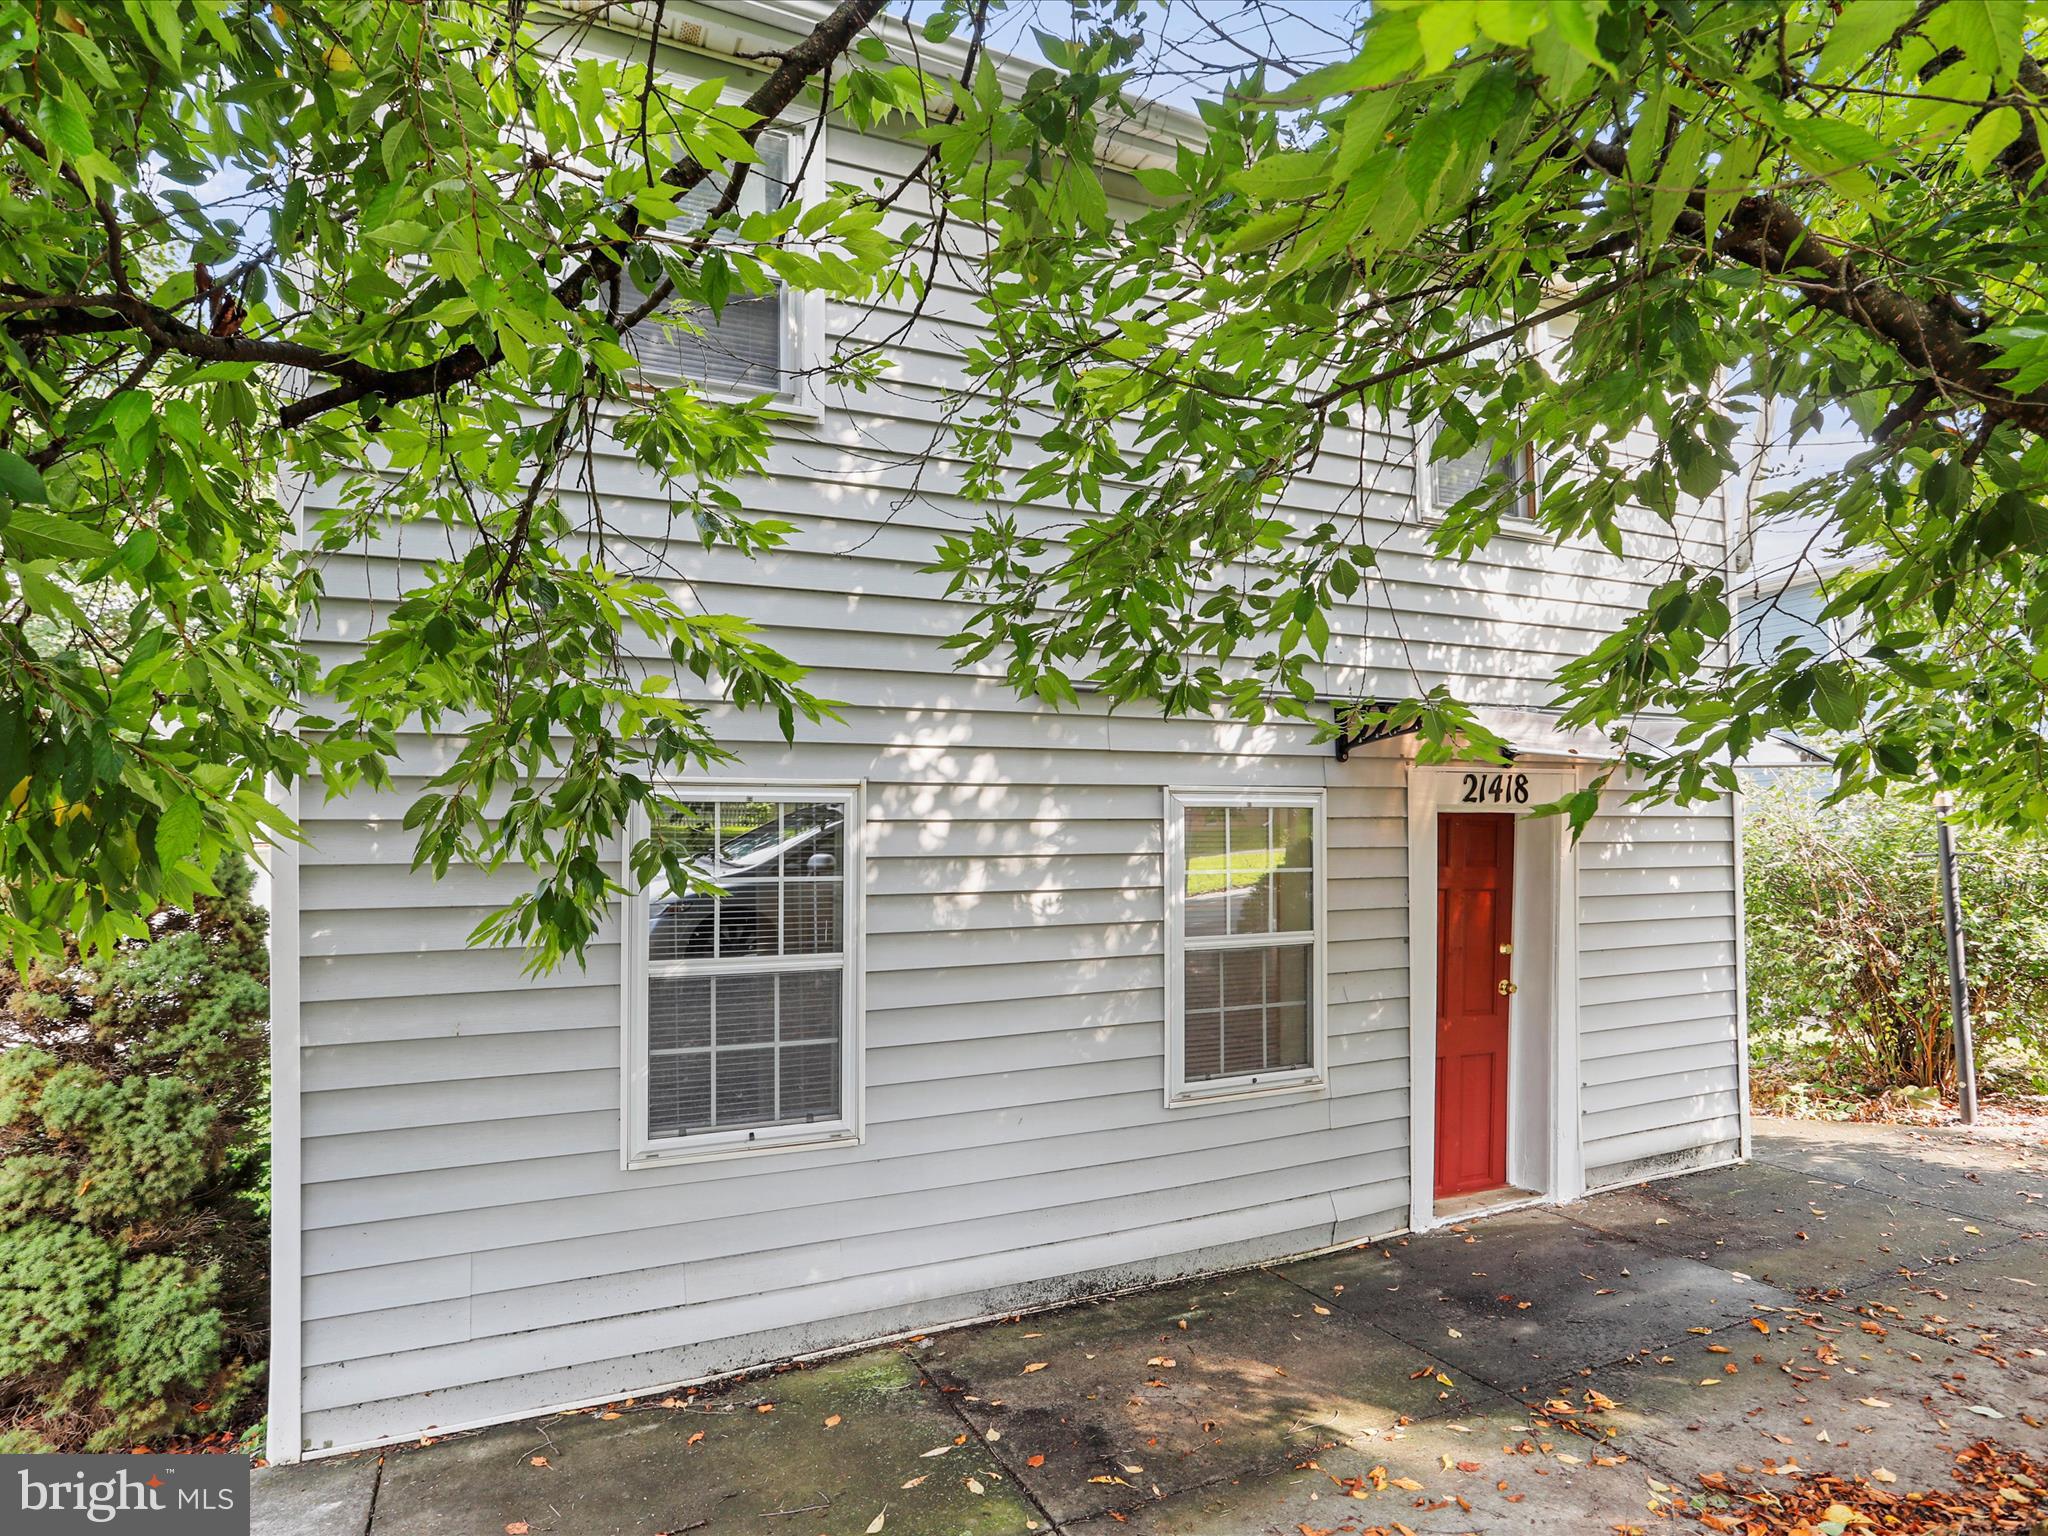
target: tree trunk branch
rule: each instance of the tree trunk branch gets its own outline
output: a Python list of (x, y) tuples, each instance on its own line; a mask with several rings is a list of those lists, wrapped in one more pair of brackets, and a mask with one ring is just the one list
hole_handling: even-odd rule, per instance
[[(332, 386), (293, 401), (280, 411), (279, 426), (292, 431), (330, 411), (371, 397), (393, 403), (446, 392), (484, 373), (497, 358), (467, 342), (428, 362), (397, 369), (377, 368), (346, 355), (277, 338), (214, 335), (129, 292), (119, 225), (104, 198), (94, 205), (108, 231), (110, 268), (117, 292), (52, 294), (14, 289), (0, 293), (7, 335), (18, 341), (133, 331), (151, 348), (207, 361), (248, 362), (292, 367), (335, 381)], [(781, 58), (779, 65), (743, 103), (761, 120), (741, 134), (751, 144), (793, 102), (809, 80), (836, 60), (885, 7), (888, 0), (842, 0)], [(637, 241), (644, 221), (629, 208), (618, 217), (625, 236), (616, 247), (586, 256), (552, 287), (553, 297), (570, 308), (579, 307), (617, 276), (622, 266), (620, 251)], [(704, 166), (692, 163), (671, 167), (662, 181), (685, 193), (708, 175)], [(0, 132), (32, 153), (42, 154), (41, 141), (25, 123), (0, 121)]]
[[(2008, 386), (2009, 373), (1991, 366), (1996, 350), (1977, 339), (1955, 307), (1916, 297), (1863, 273), (1850, 256), (1831, 250), (1790, 205), (1772, 196), (1751, 196), (1737, 201), (1709, 246), (1703, 192), (1693, 192), (1673, 231), (1691, 244), (1796, 284), (1808, 302), (1885, 342), (1952, 401), (1981, 410), (2039, 436), (2048, 436), (2048, 389), (2017, 395)], [(1627, 176), (1626, 151), (1619, 145), (1595, 140), (1581, 151), (1587, 163), (1617, 180)]]

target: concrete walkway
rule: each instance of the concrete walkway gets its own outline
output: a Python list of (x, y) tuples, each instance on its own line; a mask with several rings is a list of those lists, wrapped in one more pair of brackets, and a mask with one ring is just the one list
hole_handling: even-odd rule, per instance
[(1171, 1533), (1558, 1533), (1708, 1529), (1678, 1515), (1729, 1508), (1716, 1483), (1783, 1488), (1800, 1473), (1830, 1473), (1888, 1491), (1953, 1487), (1956, 1451), (1986, 1437), (2048, 1461), (2048, 1158), (2041, 1147), (1893, 1128), (1760, 1122), (1754, 1162), (1431, 1234), (932, 1337), (659, 1401), (531, 1421), (422, 1446), (257, 1473), (254, 1525), (260, 1536), (640, 1536), (703, 1531), (798, 1536)]

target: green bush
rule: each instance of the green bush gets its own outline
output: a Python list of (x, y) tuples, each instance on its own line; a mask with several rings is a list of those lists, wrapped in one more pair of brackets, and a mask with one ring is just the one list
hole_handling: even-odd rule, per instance
[(267, 918), (251, 901), (251, 871), (237, 858), (216, 872), (219, 895), (153, 918), (151, 937), (101, 961), (82, 960), (74, 948), (63, 966), (35, 965), (24, 975), (0, 959), (0, 1312), (0, 1433), (8, 1446), (103, 1450), (223, 1428), (243, 1416), (259, 1378), (266, 1322), (264, 1161), (258, 1134), (267, 1100)]
[[(1872, 1093), (1899, 1088), (1951, 1089), (1955, 1078), (1933, 812), (1923, 807), (1863, 796), (1828, 807), (1788, 783), (1763, 788), (1746, 799), (1744, 851), (1750, 1022), (1754, 1058), (1763, 1077), (1837, 1093)], [(1980, 1083), (1989, 1089), (2032, 1093), (2048, 1087), (2048, 844), (1959, 829), (1961, 898), (1967, 935), (1966, 970), (1977, 1036)]]

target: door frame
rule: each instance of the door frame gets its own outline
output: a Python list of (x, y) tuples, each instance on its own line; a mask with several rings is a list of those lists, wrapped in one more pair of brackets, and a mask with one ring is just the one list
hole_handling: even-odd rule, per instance
[[(1437, 1000), (1437, 819), (1440, 813), (1497, 812), (1513, 808), (1496, 803), (1460, 804), (1463, 775), (1479, 771), (1527, 775), (1530, 805), (1552, 801), (1581, 787), (1582, 775), (1578, 764), (1520, 760), (1505, 768), (1496, 764), (1408, 765), (1409, 1034), (1410, 1229), (1418, 1232), (1442, 1224), (1435, 1212)], [(1526, 857), (1546, 857), (1555, 876), (1547, 915), (1535, 900), (1515, 900), (1513, 926), (1517, 972), (1534, 945), (1544, 945), (1549, 961), (1550, 1018), (1538, 1022), (1549, 1035), (1550, 1090), (1547, 1188), (1537, 1191), (1541, 1203), (1562, 1203), (1579, 1197), (1584, 1187), (1577, 994), (1578, 950), (1577, 863), (1567, 817), (1531, 818), (1522, 813), (1516, 817), (1515, 858), (1519, 868)], [(1512, 1158), (1518, 1113), (1528, 1088), (1511, 1077), (1508, 1135)], [(1528, 1027), (1529, 1020), (1514, 1017), (1510, 1027)]]

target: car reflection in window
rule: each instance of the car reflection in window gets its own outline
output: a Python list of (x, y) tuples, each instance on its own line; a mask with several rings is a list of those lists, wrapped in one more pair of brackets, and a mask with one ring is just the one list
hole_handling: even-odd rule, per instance
[[(694, 876), (722, 891), (656, 889), (650, 899), (650, 956), (656, 960), (830, 953), (838, 949), (839, 882), (844, 808), (838, 804), (786, 804), (755, 827), (733, 833), (733, 807), (718, 808), (724, 823), (715, 851), (688, 865)], [(698, 811), (708, 821), (715, 809), (707, 804)]]

